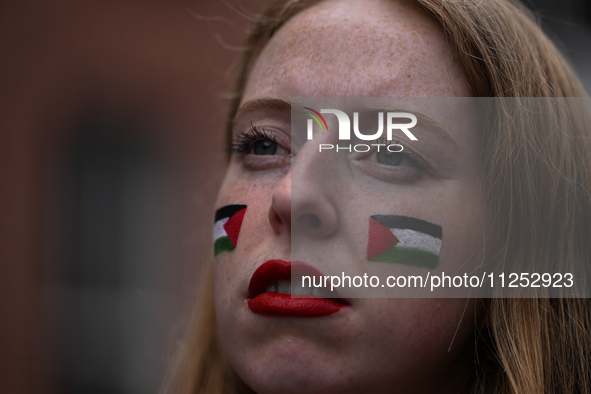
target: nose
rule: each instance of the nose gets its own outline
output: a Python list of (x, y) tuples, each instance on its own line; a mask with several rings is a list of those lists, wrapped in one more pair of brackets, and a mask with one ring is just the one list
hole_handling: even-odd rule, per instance
[[(314, 238), (323, 238), (332, 235), (337, 229), (338, 215), (329, 189), (326, 182), (311, 173), (306, 172), (303, 166), (295, 165), (286, 175), (274, 191), (269, 212), (269, 221), (274, 230), (279, 234), (286, 232), (291, 234), (295, 232)], [(292, 174), (295, 169), (295, 175)]]

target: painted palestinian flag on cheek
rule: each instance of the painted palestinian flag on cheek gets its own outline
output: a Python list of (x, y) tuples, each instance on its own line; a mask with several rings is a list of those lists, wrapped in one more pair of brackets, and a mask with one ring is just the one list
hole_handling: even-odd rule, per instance
[(442, 227), (423, 220), (405, 216), (383, 215), (372, 215), (369, 220), (369, 231), (367, 251), (367, 260), (374, 262), (382, 262), (397, 263), (433, 269), (438, 265), (442, 239)]
[(246, 205), (227, 205), (217, 210), (215, 216), (213, 235), (214, 241), (214, 256), (220, 255), (220, 253), (233, 251), (236, 247), (242, 223), (247, 207)]

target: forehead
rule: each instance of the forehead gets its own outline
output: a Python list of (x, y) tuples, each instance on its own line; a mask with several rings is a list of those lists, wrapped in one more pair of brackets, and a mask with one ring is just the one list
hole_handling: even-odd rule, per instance
[(296, 15), (274, 35), (257, 60), (247, 83), (243, 101), (259, 97), (388, 97), (467, 96), (471, 95), (461, 69), (438, 23), (424, 12), (406, 2), (382, 0), (327, 0)]

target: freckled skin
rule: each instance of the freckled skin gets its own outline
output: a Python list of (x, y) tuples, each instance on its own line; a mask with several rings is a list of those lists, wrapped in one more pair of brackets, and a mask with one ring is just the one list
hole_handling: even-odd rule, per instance
[[(385, 97), (470, 96), (470, 90), (454, 57), (444, 39), (441, 28), (435, 21), (407, 5), (394, 2), (343, 2), (327, 1), (297, 16), (297, 21), (284, 26), (265, 49), (265, 57), (260, 57), (252, 74), (246, 90), (256, 89), (262, 97), (280, 86), (286, 96), (312, 97), (351, 96)], [(252, 85), (262, 78), (266, 78), (266, 89)], [(264, 62), (265, 58), (275, 57), (277, 63)], [(277, 64), (290, 65), (288, 67), (276, 68)]]
[[(478, 314), (473, 301), (453, 299), (353, 299), (347, 312), (319, 318), (271, 318), (254, 315), (246, 304), (248, 284), (254, 271), (268, 259), (290, 259), (290, 209), (297, 199), (307, 199), (321, 219), (333, 213), (340, 223), (360, 223), (342, 231), (358, 238), (367, 235), (367, 218), (377, 212), (406, 214), (442, 224), (445, 236), (440, 257), (442, 262), (467, 260), (481, 245), (483, 202), (479, 195), (480, 164), (478, 154), (479, 141), (469, 119), (459, 107), (451, 118), (468, 119), (449, 132), (463, 152), (455, 169), (446, 176), (411, 187), (376, 186), (373, 192), (341, 181), (337, 170), (339, 162), (332, 156), (325, 156), (322, 163), (314, 162), (303, 148), (290, 172), (286, 167), (250, 172), (237, 159), (232, 159), (218, 199), (218, 207), (229, 204), (248, 204), (236, 250), (218, 256), (215, 265), (216, 312), (221, 340), (232, 364), (243, 380), (258, 393), (459, 393), (469, 391), (463, 379), (467, 366), (473, 365), (471, 339)], [(470, 97), (471, 92), (439, 25), (435, 21), (406, 2), (377, 0), (329, 0), (298, 14), (276, 33), (255, 64), (246, 87), (243, 102), (259, 98), (320, 97)], [(341, 245), (338, 235), (325, 238), (328, 246), (354, 251), (339, 258), (363, 254), (365, 245)], [(266, 126), (273, 113), (247, 115)], [(291, 188), (292, 175), (305, 182), (295, 195)]]

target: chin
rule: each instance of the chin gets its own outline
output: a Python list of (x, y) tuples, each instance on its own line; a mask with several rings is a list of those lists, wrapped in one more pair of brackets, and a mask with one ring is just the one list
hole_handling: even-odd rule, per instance
[(351, 369), (345, 367), (347, 358), (337, 354), (327, 354), (326, 350), (322, 351), (303, 339), (291, 336), (275, 339), (265, 345), (259, 345), (254, 348), (243, 348), (235, 354), (229, 353), (231, 363), (238, 374), (245, 383), (259, 394), (274, 393), (345, 393), (359, 390), (351, 390), (350, 383), (354, 377), (349, 376)]
[(257, 365), (249, 365), (247, 371), (240, 371), (239, 375), (247, 385), (259, 394), (284, 393), (303, 393), (337, 393), (342, 394), (352, 392), (365, 392), (365, 390), (353, 389), (351, 383), (354, 379), (350, 376), (347, 376), (347, 371), (339, 371), (336, 366), (330, 366), (322, 368), (315, 367), (313, 364), (308, 366), (297, 363), (292, 363), (286, 361), (280, 362), (268, 363), (264, 362)]
[[(242, 380), (258, 394), (285, 393), (337, 393), (341, 394), (365, 392), (372, 393), (390, 393), (396, 385), (392, 380), (396, 374), (389, 367), (387, 373), (377, 365), (372, 366), (362, 360), (367, 358), (343, 347), (335, 348), (291, 335), (273, 339), (263, 345), (259, 343), (254, 347), (244, 346), (229, 354), (231, 363)], [(405, 394), (413, 390), (404, 390)]]
[[(337, 393), (341, 394), (354, 393), (385, 393), (400, 392), (405, 394), (430, 392), (435, 393), (465, 393), (466, 385), (462, 378), (453, 377), (454, 368), (449, 370), (439, 362), (427, 356), (414, 359), (392, 349), (377, 351), (365, 348), (367, 344), (352, 342), (348, 347), (345, 341), (339, 340), (340, 346), (291, 333), (290, 335), (269, 335), (265, 341), (240, 343), (239, 338), (234, 337), (230, 348), (225, 346), (231, 363), (237, 373), (244, 382), (258, 394), (277, 393)], [(454, 360), (450, 360), (449, 365), (455, 365)]]

